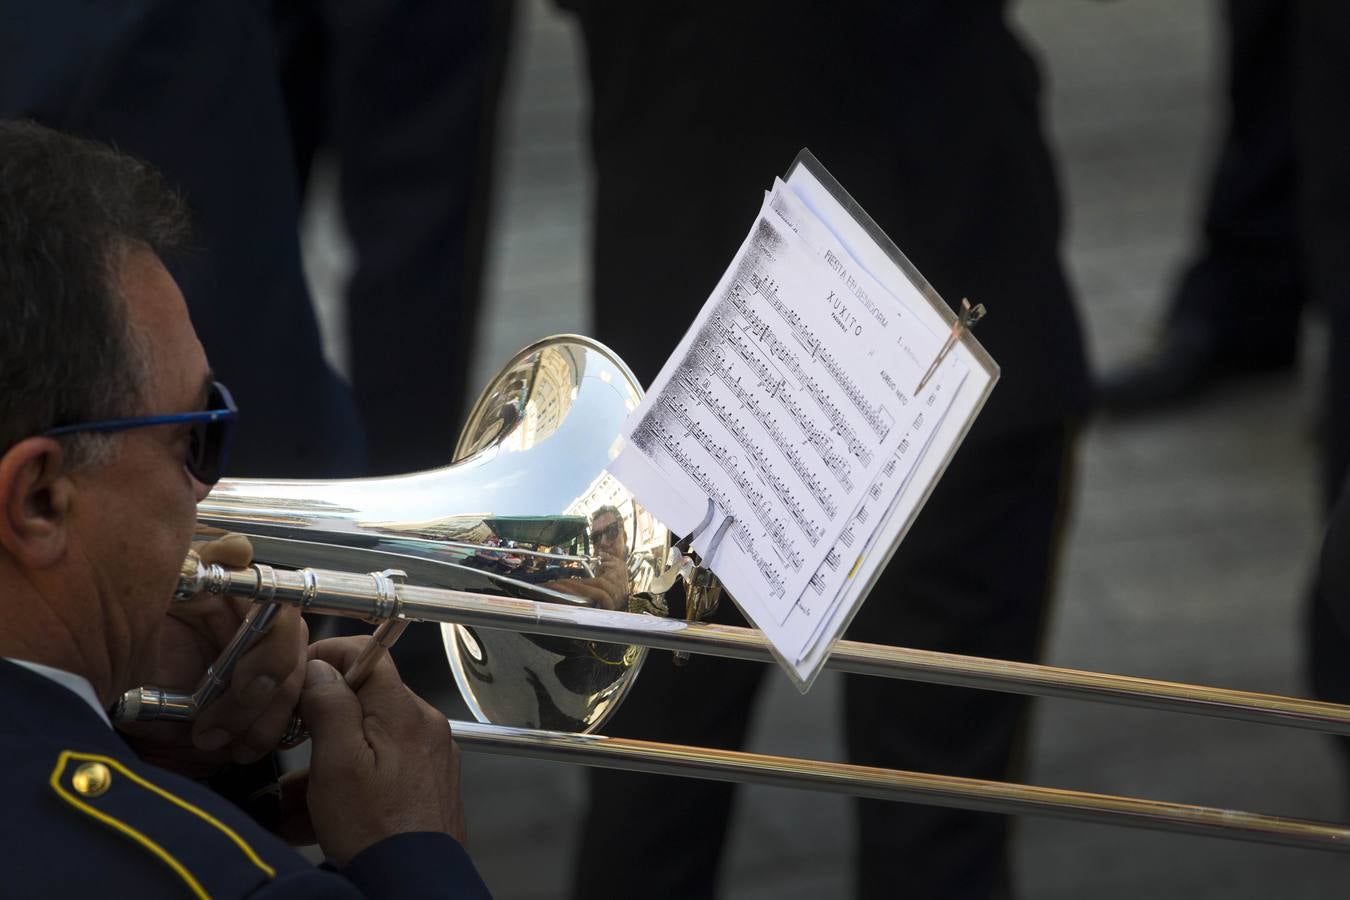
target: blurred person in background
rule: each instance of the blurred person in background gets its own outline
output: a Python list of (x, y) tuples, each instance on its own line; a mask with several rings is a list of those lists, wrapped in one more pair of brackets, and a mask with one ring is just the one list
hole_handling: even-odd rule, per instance
[[(1322, 310), (1330, 336), (1320, 409), (1320, 500), (1328, 515), (1344, 491), (1350, 460), (1350, 207), (1350, 131), (1339, 111), (1350, 66), (1350, 8), (1333, 0), (1291, 3), (1280, 0), (1229, 0), (1222, 6), (1228, 117), (1207, 194), (1200, 245), (1172, 294), (1156, 346), (1148, 353), (1099, 378), (1097, 402), (1105, 413), (1121, 417), (1153, 414), (1206, 398), (1215, 386), (1255, 374), (1290, 371), (1297, 366), (1304, 309)], [(1307, 616), (1307, 659), (1314, 694), (1324, 699), (1350, 703), (1350, 614), (1315, 572)], [(1350, 761), (1350, 741), (1337, 739), (1343, 755)]]
[[(920, 0), (887, 3), (701, 2), (656, 10), (644, 4), (567, 0), (583, 30), (592, 97), (590, 131), (595, 170), (594, 315), (596, 333), (649, 384), (733, 256), (774, 175), (783, 173), (802, 147), (809, 147), (945, 297), (983, 302), (990, 310), (977, 335), (1002, 367), (1002, 380), (906, 539), (849, 630), (853, 639), (1018, 660), (1037, 659), (1046, 616), (1077, 421), (1086, 408), (1088, 383), (1079, 326), (1059, 257), (1060, 211), (1055, 172), (1042, 132), (1038, 68), (1005, 21), (1005, 3)], [(615, 896), (708, 897), (714, 894), (735, 786), (599, 770), (589, 772), (589, 811), (573, 873), (574, 898)], [(1015, 773), (1029, 704), (1021, 697), (887, 680), (845, 677), (848, 759), (861, 764), (997, 779)], [(857, 896), (1000, 897), (1011, 894), (1007, 818), (955, 810), (858, 800)], [(699, 655), (678, 671), (656, 652), (608, 731), (625, 737), (740, 748), (766, 667)], [(732, 604), (723, 603), (717, 620), (740, 623)]]
[[(171, 3), (166, 0), (108, 7), (63, 0), (0, 0), (0, 116), (28, 118), (118, 145), (151, 161), (191, 200), (198, 219), (197, 248), (175, 267), (218, 370), (251, 411), (229, 474), (324, 477), (404, 472), (446, 463), (457, 438), (478, 304), (496, 99), (513, 3), (488, 0), (450, 4), (401, 0)], [(355, 405), (350, 391), (326, 362), (301, 262), (297, 225), (300, 193), (319, 145), (331, 145), (339, 160), (344, 221), (352, 237), (358, 263), (348, 295)]]
[(297, 227), (298, 195), (268, 5), (260, 2), (147, 0), (132, 4), (89, 4), (72, 0), (0, 0), (0, 117), (28, 118), (69, 132), (109, 142), (154, 164), (190, 202), (196, 215), (195, 246), (173, 266), (216, 369), (250, 413), (232, 457), (231, 475), (335, 477), (362, 474), (366, 465), (362, 429), (347, 388), (324, 360), (317, 324), (302, 271)]
[(1226, 66), (1226, 126), (1208, 187), (1198, 246), (1171, 296), (1156, 345), (1147, 354), (1103, 375), (1097, 389), (1102, 410), (1119, 415), (1148, 413), (1198, 397), (1216, 383), (1243, 374), (1290, 371), (1297, 363), (1301, 318), (1307, 294), (1299, 253), (1296, 193), (1298, 175), (1294, 129), (1294, 45), (1295, 5), (1277, 0), (1230, 0), (1222, 6), (1221, 29)]
[[(1339, 112), (1350, 69), (1350, 6), (1330, 0), (1311, 0), (1297, 5), (1295, 118), (1300, 177), (1299, 201), (1301, 254), (1310, 303), (1325, 312), (1330, 336), (1322, 409), (1322, 496), (1326, 510), (1346, 506), (1347, 474), (1350, 469), (1350, 252), (1350, 123)], [(1327, 583), (1324, 569), (1311, 590), (1308, 638), (1311, 679), (1318, 697), (1350, 704), (1350, 598), (1344, 578)], [(1350, 766), (1350, 740), (1337, 739), (1342, 757)]]

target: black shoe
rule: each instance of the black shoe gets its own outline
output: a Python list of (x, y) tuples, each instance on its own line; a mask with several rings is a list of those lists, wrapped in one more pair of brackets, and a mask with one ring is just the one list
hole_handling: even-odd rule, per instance
[(1210, 328), (1188, 323), (1178, 323), (1169, 329), (1154, 351), (1140, 359), (1099, 377), (1094, 389), (1097, 408), (1108, 415), (1127, 416), (1153, 412), (1194, 400), (1216, 381), (1229, 376), (1287, 371), (1296, 364), (1296, 348), (1291, 341), (1269, 352), (1258, 353), (1225, 351)]

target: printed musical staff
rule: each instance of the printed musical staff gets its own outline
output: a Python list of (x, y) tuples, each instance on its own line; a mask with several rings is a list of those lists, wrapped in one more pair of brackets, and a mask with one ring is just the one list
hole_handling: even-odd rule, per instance
[[(705, 341), (696, 348), (695, 358), (707, 370), (716, 375), (740, 406), (747, 411), (786, 459), (828, 518), (832, 520), (837, 512), (837, 504), (832, 494), (789, 441), (771, 412), (763, 408), (754, 393), (745, 387), (732, 365), (722, 364), (720, 355)], [(719, 401), (713, 388), (707, 380), (696, 380), (690, 368), (681, 368), (677, 376), (683, 386), (713, 412), (728, 430), (746, 450), (755, 453), (759, 451), (745, 426), (728, 412), (726, 405)]]
[[(815, 402), (818, 409), (828, 420), (831, 430), (843, 440), (849, 451), (865, 468), (871, 464), (872, 451), (848, 422), (846, 416), (823, 385), (803, 368), (799, 358), (786, 343), (779, 339), (768, 324), (753, 310), (743, 292), (734, 288), (727, 293), (727, 299), (746, 323), (745, 331), (765, 346), (770, 357), (780, 361), (799, 387)], [(727, 337), (728, 342), (754, 367), (757, 375), (762, 378), (770, 371), (746, 341), (733, 333)], [(787, 379), (780, 375), (775, 381), (769, 383), (771, 396), (778, 395)]]
[(784, 304), (778, 295), (776, 281), (751, 272), (750, 282), (755, 291), (765, 298), (788, 326), (791, 333), (812, 358), (818, 358), (841, 390), (863, 417), (878, 439), (884, 440), (893, 423), (881, 404), (874, 405), (867, 400), (867, 396), (828, 349), (821, 346), (820, 342), (796, 311)]

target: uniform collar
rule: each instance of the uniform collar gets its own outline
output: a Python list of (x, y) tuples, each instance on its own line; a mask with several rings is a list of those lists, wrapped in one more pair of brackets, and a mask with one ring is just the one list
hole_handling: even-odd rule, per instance
[(95, 709), (104, 722), (111, 728), (111, 723), (107, 713), (101, 704), (90, 682), (82, 676), (68, 671), (25, 660), (3, 657), (8, 661), (25, 668), (66, 688), (75, 694)]

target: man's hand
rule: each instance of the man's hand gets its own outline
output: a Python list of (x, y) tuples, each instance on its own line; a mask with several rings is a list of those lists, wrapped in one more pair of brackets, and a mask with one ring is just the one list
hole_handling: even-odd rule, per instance
[[(152, 762), (192, 776), (203, 776), (229, 762), (251, 763), (275, 749), (297, 705), (304, 680), (308, 630), (297, 608), (279, 609), (267, 631), (237, 660), (229, 686), (188, 725), (172, 723), (146, 723), (124, 726), (138, 752)], [(163, 687), (190, 692), (235, 633), (251, 604), (247, 600), (206, 596), (174, 604), (162, 629), (157, 664), (150, 683)], [(229, 535), (196, 547), (204, 562), (240, 568), (251, 563), (252, 547), (243, 535)]]
[(323, 640), (311, 646), (300, 710), (312, 740), (306, 797), (312, 831), (328, 858), (342, 867), (360, 852), (387, 837), (402, 833), (427, 831), (447, 833), (464, 843), (465, 827), (459, 788), (459, 757), (445, 717), (403, 685), (392, 659), (384, 650), (364, 684), (354, 693), (340, 675), (351, 665), (370, 638), (352, 637)]
[(540, 586), (589, 600), (594, 608), (627, 612), (629, 608), (630, 585), (626, 562), (621, 556), (601, 551), (599, 573), (593, 577), (566, 578), (543, 582)]

